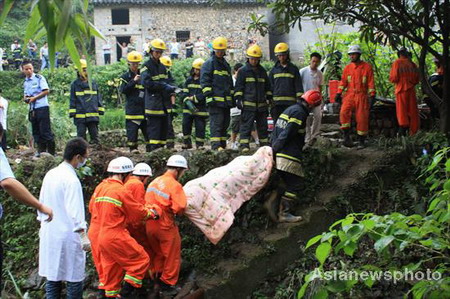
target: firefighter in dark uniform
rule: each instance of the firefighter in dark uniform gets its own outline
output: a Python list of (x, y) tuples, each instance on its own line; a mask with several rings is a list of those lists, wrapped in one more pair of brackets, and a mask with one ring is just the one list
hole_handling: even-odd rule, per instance
[(77, 73), (78, 78), (71, 83), (70, 101), (69, 116), (74, 118), (74, 122), (77, 129), (77, 136), (86, 140), (86, 130), (89, 130), (90, 142), (97, 145), (99, 142), (98, 134), (99, 116), (104, 114), (105, 110), (102, 104), (101, 96), (99, 92), (97, 83), (91, 78), (91, 83), (92, 89), (89, 85), (87, 71), (87, 64), (86, 60), (82, 59), (80, 61), (81, 68)]
[(20, 67), (22, 63), (23, 60), (22, 49), (20, 45), (16, 44), (16, 46), (12, 52), (12, 56), (15, 64), (16, 69), (20, 69)]
[(132, 51), (127, 55), (127, 59), (129, 66), (129, 71), (122, 75), (121, 80), (120, 92), (122, 92), (126, 97), (125, 111), (127, 143), (131, 151), (136, 151), (138, 147), (138, 133), (141, 129), (146, 144), (148, 144), (147, 125), (145, 118), (144, 91), (144, 88), (141, 84), (141, 79), (139, 67), (142, 60), (142, 54), (136, 51)]
[(265, 70), (260, 64), (260, 60), (262, 56), (262, 49), (257, 45), (252, 45), (247, 51), (247, 64), (239, 70), (235, 85), (235, 93), (236, 105), (242, 112), (240, 122), (240, 146), (243, 151), (249, 151), (249, 143), (255, 120), (260, 143), (263, 146), (268, 144), (268, 125), (267, 121), (268, 111), (268, 104), (271, 100), (272, 94), (269, 79)]
[(232, 97), (234, 92), (233, 89), (233, 83), (230, 66), (224, 57), (227, 49), (227, 40), (222, 37), (215, 38), (212, 44), (213, 50), (213, 54), (203, 65), (201, 71), (200, 83), (202, 88), (202, 92), (206, 98), (206, 103), (208, 107), (210, 119), (210, 134), (211, 148), (214, 150), (222, 150), (226, 148), (227, 135), (227, 131), (230, 121), (230, 110), (234, 105)]
[(169, 108), (167, 103), (164, 99), (164, 94), (173, 94), (177, 88), (167, 83), (168, 76), (166, 68), (160, 61), (163, 51), (166, 50), (166, 44), (160, 39), (153, 39), (150, 44), (150, 56), (148, 60), (141, 71), (141, 76), (142, 84), (145, 89), (145, 112), (147, 120), (147, 132), (149, 140), (147, 151), (152, 151), (158, 148), (165, 147), (168, 133), (169, 115), (168, 110)]
[(269, 76), (273, 92), (273, 106), (271, 110), (271, 115), (275, 124), (282, 112), (291, 105), (295, 104), (297, 99), (301, 97), (303, 93), (303, 89), (302, 80), (298, 69), (294, 64), (290, 62), (289, 53), (289, 46), (285, 43), (280, 43), (275, 46), (274, 52), (278, 60), (270, 72)]
[(191, 76), (186, 81), (181, 96), (183, 100), (183, 120), (182, 124), (183, 136), (183, 149), (188, 149), (192, 148), (192, 143), (191, 136), (193, 124), (195, 125), (195, 140), (197, 149), (204, 147), (205, 137), (206, 122), (208, 115), (205, 98), (202, 92), (202, 89), (200, 83), (200, 78), (201, 68), (204, 63), (204, 59), (198, 58), (192, 63)]
[(310, 90), (301, 97), (296, 104), (289, 106), (279, 117), (271, 136), (271, 142), (275, 158), (277, 171), (282, 181), (279, 185), (280, 187), (274, 193), (277, 195), (268, 200), (265, 205), (273, 219), (279, 222), (298, 222), (302, 220), (302, 216), (295, 216), (291, 214), (290, 209), (291, 202), (300, 201), (299, 192), (302, 191), (302, 178), (304, 175), (301, 163), (303, 146), (305, 145), (305, 134), (306, 120), (311, 109), (321, 104), (322, 97), (319, 91), (315, 90)]
[[(170, 94), (164, 93), (164, 100), (166, 103), (167, 110), (169, 114), (168, 133), (166, 143), (166, 147), (173, 150), (175, 143), (175, 135), (173, 125), (173, 119), (177, 116), (174, 110), (175, 106), (174, 107), (176, 98), (174, 94)], [(160, 58), (161, 63), (166, 67), (167, 71), (167, 83), (173, 86), (175, 81), (171, 72), (171, 68), (173, 64), (171, 58), (168, 56), (164, 56)]]

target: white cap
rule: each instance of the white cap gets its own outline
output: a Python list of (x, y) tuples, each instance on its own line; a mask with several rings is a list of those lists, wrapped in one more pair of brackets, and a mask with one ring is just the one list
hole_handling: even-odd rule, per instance
[(129, 158), (125, 157), (119, 157), (110, 161), (108, 165), (107, 172), (114, 173), (128, 173), (133, 171), (134, 167), (133, 163)]
[(166, 165), (170, 167), (177, 167), (181, 168), (188, 169), (188, 165), (187, 161), (183, 156), (179, 155), (172, 155), (168, 160)]
[(152, 170), (150, 166), (148, 164), (144, 163), (138, 163), (134, 168), (133, 175), (148, 176), (152, 176)]
[(357, 53), (361, 54), (362, 52), (362, 51), (359, 45), (353, 45), (349, 47), (348, 54)]

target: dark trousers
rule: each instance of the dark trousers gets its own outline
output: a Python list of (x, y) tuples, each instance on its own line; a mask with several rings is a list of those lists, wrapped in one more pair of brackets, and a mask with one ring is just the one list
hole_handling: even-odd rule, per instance
[(256, 120), (256, 127), (258, 134), (259, 139), (261, 146), (268, 144), (268, 126), (267, 121), (268, 111), (254, 111), (242, 110), (240, 120), (240, 146), (243, 147), (249, 148), (249, 143), (251, 135), (251, 131), (252, 131), (254, 127), (254, 123)]
[(168, 131), (166, 143), (167, 148), (174, 148), (175, 142), (175, 134), (173, 126), (173, 122), (174, 116), (170, 113), (168, 116), (168, 122), (169, 120), (168, 127)]
[(137, 149), (138, 145), (138, 133), (140, 129), (142, 133), (146, 144), (148, 143), (147, 125), (147, 121), (145, 119), (143, 120), (126, 120), (126, 128), (127, 140), (127, 144), (130, 148), (130, 150)]
[(106, 64), (110, 64), (111, 62), (111, 54), (104, 54), (104, 63)]
[(227, 134), (227, 130), (229, 126), (230, 122), (230, 108), (210, 107), (209, 106), (210, 124), (210, 134), (211, 148), (214, 150), (220, 148), (218, 147), (226, 148)]
[(192, 145), (191, 134), (193, 125), (195, 125), (195, 139), (197, 148), (204, 145), (205, 137), (206, 121), (206, 117), (191, 115), (193, 114), (184, 113), (183, 116), (182, 128), (183, 132), (183, 141), (185, 145), (190, 146)]
[(278, 106), (274, 106), (271, 110), (271, 115), (274, 123), (275, 125), (279, 117), (290, 105), (276, 105)]
[(43, 107), (32, 110), (29, 113), (29, 117), (32, 127), (32, 133), (34, 140), (38, 145), (38, 151), (41, 152), (45, 151), (49, 148), (54, 147), (54, 136), (51, 129), (49, 110), (49, 106)]
[(83, 120), (79, 121), (76, 121), (77, 133), (77, 137), (80, 137), (86, 140), (86, 130), (90, 131), (89, 132), (90, 138), (90, 143), (95, 144), (99, 144), (98, 131), (98, 125), (99, 123), (95, 121), (87, 122)]
[(299, 195), (303, 190), (304, 192), (304, 181), (301, 177), (285, 171), (277, 170), (277, 172), (281, 179), (281, 181), (279, 185), (279, 189), (280, 193), (281, 194), (285, 197), (290, 200), (300, 200), (300, 196)]
[(169, 120), (169, 116), (167, 114), (159, 116), (151, 116), (147, 118), (147, 131), (149, 142), (147, 149), (148, 151), (152, 151), (158, 148), (163, 147), (166, 145), (167, 140)]
[(1, 147), (3, 150), (4, 151), (8, 150), (7, 149), (7, 142), (6, 131), (4, 131), (3, 134), (1, 141)]
[[(58, 299), (62, 298), (62, 289), (63, 285), (61, 281), (48, 281), (47, 279), (45, 288), (46, 294), (46, 298), (49, 299)], [(70, 299), (82, 299), (83, 297), (83, 281), (79, 282), (67, 282), (66, 284), (67, 294), (65, 298)]]
[(170, 58), (173, 59), (171, 60), (178, 59), (178, 54), (170, 54)]

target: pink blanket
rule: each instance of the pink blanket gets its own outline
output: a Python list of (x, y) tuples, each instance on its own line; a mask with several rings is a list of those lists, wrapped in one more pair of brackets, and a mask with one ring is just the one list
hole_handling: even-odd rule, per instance
[(227, 165), (211, 170), (204, 176), (188, 182), (184, 187), (188, 202), (185, 214), (206, 236), (213, 244), (217, 244), (231, 226), (234, 220), (234, 213), (240, 208), (243, 203), (247, 201), (260, 190), (265, 186), (269, 179), (273, 163), (272, 149), (267, 146), (260, 148), (256, 153), (251, 156), (241, 156), (236, 158)]

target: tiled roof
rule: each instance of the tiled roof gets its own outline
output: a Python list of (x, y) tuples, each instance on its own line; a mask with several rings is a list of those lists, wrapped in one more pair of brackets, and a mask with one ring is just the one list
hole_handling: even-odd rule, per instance
[[(94, 5), (103, 5), (126, 4), (134, 4), (138, 5), (151, 4), (208, 4), (212, 2), (211, 0), (91, 0)], [(261, 1), (255, 0), (219, 0), (218, 3), (235, 4), (260, 4), (262, 5)]]

